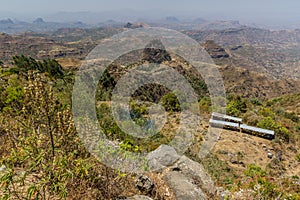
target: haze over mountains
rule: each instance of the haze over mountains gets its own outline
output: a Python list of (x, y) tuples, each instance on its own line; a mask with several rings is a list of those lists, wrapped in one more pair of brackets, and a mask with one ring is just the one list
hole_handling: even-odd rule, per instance
[(79, 20), (73, 20), (76, 18), (68, 17), (68, 14), (62, 12), (61, 15), (66, 15), (66, 16), (62, 17), (64, 22), (47, 21), (44, 19), (39, 17), (31, 21), (23, 21), (15, 19), (8, 18), (0, 19), (0, 31), (5, 33), (12, 34), (29, 31), (34, 32), (41, 33), (50, 31), (54, 31), (61, 28), (83, 28), (110, 27), (124, 27), (124, 24), (130, 22), (134, 23), (137, 22), (143, 22), (152, 26), (157, 27), (163, 27), (170, 28), (178, 30), (200, 30), (198, 29), (207, 30), (216, 30), (228, 28), (236, 28), (244, 26), (235, 20), (230, 21), (220, 20), (212, 21), (201, 18), (189, 19), (180, 19), (176, 17), (172, 16), (168, 16), (164, 18), (158, 19), (145, 19), (129, 20), (131, 19), (111, 20), (113, 19), (103, 21), (99, 20), (97, 23), (94, 17), (94, 23), (85, 23)]
[(109, 25), (112, 26), (121, 26), (125, 23), (130, 22), (144, 22), (155, 26), (168, 25), (169, 28), (184, 29), (191, 29), (195, 30), (204, 29), (212, 29), (235, 28), (244, 25), (255, 27), (270, 29), (296, 29), (300, 28), (300, 23), (297, 17), (288, 19), (283, 17), (279, 18), (274, 17), (270, 19), (271, 16), (265, 16), (261, 18), (253, 16), (252, 18), (247, 18), (233, 12), (240, 17), (233, 17), (228, 14), (220, 14), (214, 15), (213, 12), (207, 12), (203, 11), (199, 12), (183, 12), (155, 10), (149, 10), (119, 9), (121, 10), (94, 12), (87, 11), (71, 12), (63, 11), (54, 13), (28, 14), (23, 14), (11, 12), (0, 12), (0, 32), (11, 33), (17, 33), (26, 31), (43, 32), (56, 30), (63, 27), (72, 28), (82, 28), (101, 27)]

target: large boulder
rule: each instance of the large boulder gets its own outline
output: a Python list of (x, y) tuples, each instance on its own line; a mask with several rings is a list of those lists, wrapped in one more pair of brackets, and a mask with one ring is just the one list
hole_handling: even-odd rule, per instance
[(166, 181), (171, 188), (174, 192), (176, 197), (178, 200), (195, 199), (199, 200), (202, 199), (209, 199), (217, 197), (217, 190), (210, 176), (206, 172), (201, 164), (190, 159), (183, 155), (175, 164), (170, 167), (170, 171), (166, 173), (165, 177), (164, 177)]
[(180, 172), (176, 171), (172, 171), (168, 173), (165, 178), (169, 185), (172, 189), (175, 194), (176, 198), (179, 200), (203, 200), (207, 199), (207, 197), (205, 193), (198, 187), (193, 183), (193, 179), (189, 177), (186, 176)]
[(181, 156), (179, 156), (174, 148), (170, 146), (166, 145), (160, 145), (157, 149), (151, 152), (147, 155), (147, 159), (149, 160), (149, 164), (150, 170), (155, 171), (159, 171), (174, 164), (179, 158)]

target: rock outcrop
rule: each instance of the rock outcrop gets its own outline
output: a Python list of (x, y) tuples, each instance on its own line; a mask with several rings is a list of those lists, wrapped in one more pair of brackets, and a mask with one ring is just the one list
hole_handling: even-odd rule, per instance
[(167, 61), (171, 61), (171, 57), (169, 53), (166, 51), (164, 46), (160, 40), (154, 40), (152, 41), (146, 45), (144, 51), (143, 49), (142, 59), (151, 63), (161, 64), (162, 62)]
[(190, 159), (183, 155), (171, 168), (170, 166), (170, 171), (166, 174), (165, 179), (166, 181), (173, 190), (178, 200), (197, 199), (211, 199), (217, 195), (217, 190), (214, 183), (201, 164)]
[(125, 28), (135, 29), (136, 28), (148, 28), (151, 27), (147, 24), (142, 22), (132, 23), (128, 22), (124, 27)]
[(229, 56), (229, 55), (225, 50), (224, 48), (223, 48), (219, 45), (213, 41), (211, 40), (206, 41), (204, 44), (202, 44), (203, 47), (213, 59), (226, 58), (230, 57)]
[(192, 160), (185, 156), (179, 156), (173, 148), (167, 145), (162, 145), (156, 150), (148, 155), (148, 158), (150, 162), (150, 168), (157, 170), (163, 174), (163, 178), (166, 182), (168, 186), (172, 189), (175, 195), (177, 200), (191, 200), (212, 199), (216, 197), (218, 192), (210, 176), (206, 172), (201, 164)]

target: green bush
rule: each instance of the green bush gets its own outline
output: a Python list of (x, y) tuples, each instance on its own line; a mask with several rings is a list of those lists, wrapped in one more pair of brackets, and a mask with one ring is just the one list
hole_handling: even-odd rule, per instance
[(245, 172), (244, 172), (246, 176), (248, 176), (252, 178), (257, 177), (265, 177), (267, 175), (265, 171), (264, 170), (263, 171), (261, 167), (254, 164), (250, 164), (247, 168)]
[(230, 115), (237, 116), (241, 116), (243, 114), (247, 111), (247, 107), (246, 100), (241, 98), (240, 96), (236, 96), (238, 97), (233, 97), (229, 102), (227, 105), (226, 112)]
[(111, 113), (111, 109), (110, 106), (105, 103), (102, 103), (101, 105), (96, 108), (97, 117), (99, 122), (99, 124), (103, 132), (108, 138), (112, 140), (119, 139), (123, 140), (126, 138), (126, 134), (122, 131), (116, 123)]
[(269, 117), (273, 119), (275, 118), (275, 114), (270, 108), (266, 108), (264, 107), (259, 110), (259, 114), (263, 116), (264, 117)]
[(24, 91), (22, 85), (20, 84), (20, 80), (15, 76), (13, 75), (8, 78), (8, 81), (4, 82), (0, 87), (1, 91), (0, 92), (0, 111), (2, 110), (6, 111), (9, 110), (20, 111), (22, 107), (22, 104), (24, 96)]
[(251, 98), (250, 101), (253, 105), (260, 106), (262, 105), (262, 102), (259, 100), (255, 98)]
[(181, 108), (178, 100), (175, 94), (173, 93), (169, 93), (165, 95), (164, 95), (161, 100), (162, 101), (162, 105), (164, 106), (167, 111), (180, 112), (181, 110)]
[(6, 104), (13, 104), (11, 103), (16, 102), (20, 103), (21, 102), (24, 95), (24, 92), (22, 87), (20, 86), (10, 86), (6, 88), (7, 98), (5, 101)]
[(282, 125), (278, 123), (270, 117), (265, 117), (260, 121), (258, 122), (257, 126), (261, 128), (267, 129), (274, 130), (276, 135), (277, 136), (287, 141), (290, 139), (291, 134), (287, 128), (282, 126)]
[(208, 97), (205, 97), (201, 98), (199, 102), (200, 112), (205, 112), (207, 113), (211, 111), (211, 105), (212, 107), (211, 103), (211, 99)]
[(274, 99), (267, 101), (266, 106), (270, 106), (274, 105), (278, 102), (280, 102), (280, 98), (274, 98)]
[(43, 73), (48, 73), (51, 77), (56, 78), (63, 78), (65, 74), (65, 70), (62, 67), (56, 60), (50, 59), (46, 59), (42, 61), (38, 61), (34, 59), (31, 57), (27, 57), (23, 55), (19, 56), (14, 56), (13, 58), (13, 62), (14, 66), (16, 66), (18, 71), (25, 72), (27, 72), (31, 70), (35, 70), (40, 72)]

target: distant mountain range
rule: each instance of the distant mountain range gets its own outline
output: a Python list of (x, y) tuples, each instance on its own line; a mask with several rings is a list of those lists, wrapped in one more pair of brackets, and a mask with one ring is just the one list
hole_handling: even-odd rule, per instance
[(27, 32), (27, 31), (40, 33), (43, 32), (54, 31), (61, 28), (88, 28), (92, 25), (88, 25), (81, 22), (66, 23), (50, 22), (45, 22), (42, 18), (38, 18), (32, 22), (28, 22), (16, 20), (13, 20), (9, 18), (5, 19), (0, 20), (0, 32), (8, 33), (9, 34), (13, 34), (23, 32)]
[(149, 24), (146, 26), (162, 27), (180, 30), (217, 30), (231, 28), (238, 28), (243, 26), (237, 21), (208, 21), (204, 19), (200, 18), (188, 20), (181, 20), (173, 16), (169, 16), (162, 19), (151, 20), (147, 19), (142, 19), (134, 21), (126, 21), (108, 20), (100, 22), (94, 24), (90, 24), (79, 21), (69, 22), (53, 22), (47, 21), (41, 18), (37, 18), (31, 22), (21, 21), (13, 19), (8, 18), (0, 20), (0, 32), (2, 32), (10, 34), (14, 34), (24, 32), (30, 32), (43, 33), (51, 31), (55, 31), (62, 28), (88, 28), (111, 27), (124, 27), (128, 23), (134, 24), (137, 23)]

